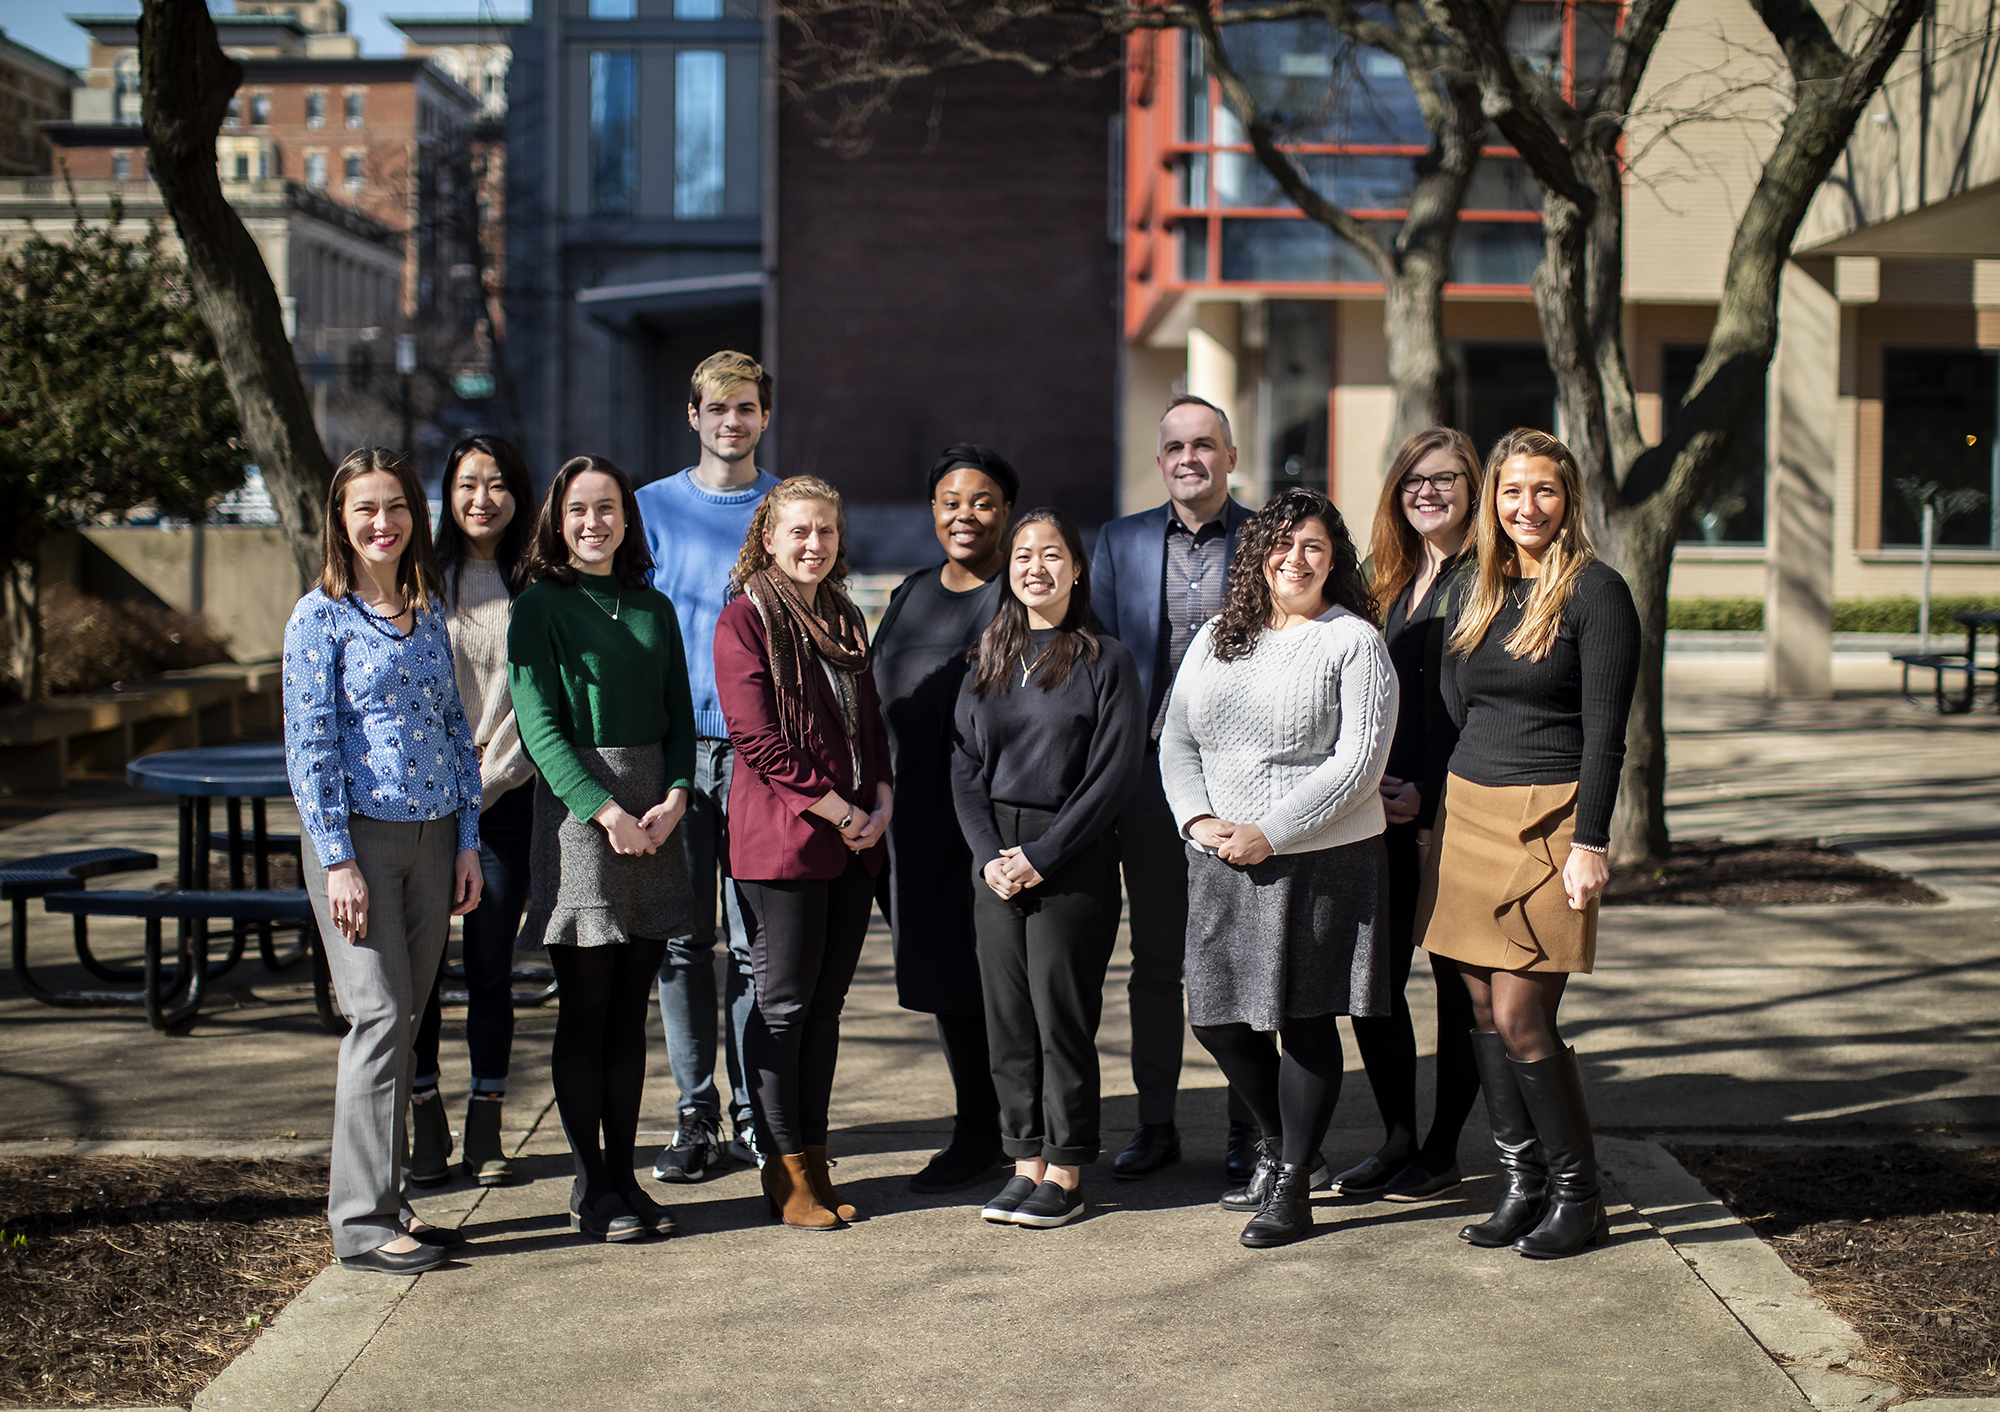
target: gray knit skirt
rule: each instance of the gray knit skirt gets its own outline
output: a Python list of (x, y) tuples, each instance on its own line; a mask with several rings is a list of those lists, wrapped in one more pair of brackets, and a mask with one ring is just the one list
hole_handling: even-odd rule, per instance
[(1333, 848), (1273, 857), (1247, 867), (1230, 864), (1189, 844), (1189, 915), (1185, 960), (1188, 1019), (1194, 1025), (1246, 1024), (1264, 1033), (1278, 1030), (1286, 1019), (1338, 1014), (1371, 1016), (1389, 1013), (1391, 984), (1385, 847), (1380, 836)]
[[(692, 897), (684, 846), (677, 831), (651, 855), (623, 856), (614, 852), (602, 826), (572, 814), (539, 774), (535, 786), (533, 837), (530, 854), (530, 906), (517, 945), (524, 950), (550, 945), (602, 946), (624, 943), (634, 937), (664, 940), (689, 933)], [(579, 760), (623, 808), (637, 819), (664, 798), (666, 765), (661, 745), (574, 749)]]

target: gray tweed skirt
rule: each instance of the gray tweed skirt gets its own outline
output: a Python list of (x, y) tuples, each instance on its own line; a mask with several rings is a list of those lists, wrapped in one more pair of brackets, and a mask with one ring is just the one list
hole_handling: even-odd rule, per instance
[(1257, 1031), (1277, 1031), (1286, 1019), (1338, 1014), (1373, 1016), (1389, 1013), (1391, 996), (1385, 849), (1380, 836), (1328, 849), (1272, 857), (1247, 867), (1230, 864), (1189, 844), (1189, 916), (1185, 961), (1188, 1019), (1194, 1025), (1248, 1024)]
[[(614, 852), (602, 826), (573, 815), (538, 774), (535, 786), (533, 835), (530, 853), (530, 905), (517, 945), (521, 950), (556, 945), (598, 946), (622, 944), (633, 938), (668, 939), (689, 933), (692, 897), (683, 844), (677, 831), (651, 855), (623, 856)], [(575, 749), (576, 756), (622, 807), (638, 818), (664, 798), (666, 765), (661, 745)]]

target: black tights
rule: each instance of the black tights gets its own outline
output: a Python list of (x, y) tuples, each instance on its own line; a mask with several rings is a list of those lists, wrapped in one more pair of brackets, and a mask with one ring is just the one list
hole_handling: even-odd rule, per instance
[(999, 1102), (992, 1078), (984, 1014), (941, 1014), (935, 1017), (942, 1048), (955, 1087), (956, 1101), (954, 1136), (997, 1143), (1000, 1129)]
[(1195, 1035), (1215, 1059), (1234, 1090), (1241, 1095), (1266, 1137), (1281, 1133), (1283, 1163), (1310, 1166), (1323, 1141), (1337, 1102), (1344, 1068), (1343, 1047), (1335, 1015), (1287, 1019), (1276, 1036), (1283, 1040), (1282, 1058), (1272, 1035), (1242, 1023), (1194, 1027)]
[(649, 1003), (666, 948), (665, 940), (633, 938), (628, 943), (598, 946), (557, 945), (546, 948), (559, 987), (560, 1005), (551, 1058), (551, 1081), (586, 1203), (608, 1191), (625, 1192), (635, 1189), (635, 1142), (647, 1060), (645, 1028)]
[(1431, 1129), (1420, 1151), (1416, 1139), (1416, 1091), (1417, 1057), (1411, 1010), (1406, 992), (1413, 952), (1407, 944), (1392, 945), (1392, 1007), (1390, 1015), (1353, 1018), (1354, 1034), (1385, 1129), (1385, 1142), (1376, 1157), (1386, 1166), (1398, 1170), (1418, 1156), (1428, 1172), (1441, 1173), (1455, 1163), (1461, 1130), (1478, 1097), (1479, 1085), (1470, 1036), (1474, 1023), (1472, 1004), (1455, 962), (1435, 956), (1429, 957), (1435, 983), (1437, 1016), (1436, 1093)]

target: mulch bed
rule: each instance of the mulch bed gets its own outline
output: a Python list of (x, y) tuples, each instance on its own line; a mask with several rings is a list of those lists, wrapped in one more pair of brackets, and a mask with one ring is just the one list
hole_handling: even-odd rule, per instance
[(1636, 867), (1617, 866), (1603, 897), (1605, 905), (1673, 905), (1742, 907), (1781, 904), (1836, 903), (1887, 903), (1933, 905), (1946, 900), (1931, 889), (1900, 874), (1865, 863), (1850, 854), (1806, 840), (1782, 839), (1739, 842), (1711, 839), (1675, 840), (1671, 858)]
[(47, 1406), (137, 1406), (186, 1403), (256, 1337), (257, 1332), (333, 1257), (324, 1215), (327, 1164), (307, 1161), (52, 1156), (0, 1159), (0, 1404)]
[(1808, 1281), (1817, 1296), (1861, 1333), (1871, 1356), (1907, 1396), (2000, 1396), (2000, 1149), (1925, 1148), (1906, 1143), (1879, 1147), (1768, 1148), (1675, 1146), (1674, 1155)]

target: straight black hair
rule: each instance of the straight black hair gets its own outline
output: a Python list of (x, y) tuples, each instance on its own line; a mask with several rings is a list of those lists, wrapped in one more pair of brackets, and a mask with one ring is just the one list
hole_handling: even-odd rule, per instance
[(526, 561), (532, 534), (535, 500), (531, 476), (522, 454), (511, 442), (494, 434), (480, 433), (461, 438), (448, 452), (441, 487), (445, 508), (436, 538), (436, 554), (449, 599), (455, 604), (468, 552), (468, 538), (453, 512), (453, 483), (463, 460), (472, 453), (487, 455), (501, 472), (503, 484), (515, 504), (513, 516), (503, 532), (494, 557), (511, 600), (526, 586)]
[(1075, 523), (1059, 509), (1044, 507), (1027, 511), (1014, 521), (1006, 536), (1002, 567), (1008, 588), (1001, 598), (995, 615), (967, 656), (973, 667), (973, 692), (982, 698), (1011, 690), (1014, 666), (1023, 659), (1032, 641), (1026, 606), (1012, 590), (1011, 561), (1015, 543), (1026, 528), (1039, 522), (1055, 528), (1077, 566), (1077, 577), (1055, 639), (1034, 666), (1032, 678), (1044, 691), (1062, 686), (1079, 660), (1096, 660), (1100, 652), (1090, 600), (1089, 562)]
[(611, 477), (620, 489), (625, 526), (624, 535), (612, 558), (611, 574), (621, 586), (637, 590), (649, 587), (655, 563), (651, 556), (633, 486), (626, 472), (606, 458), (586, 455), (569, 458), (558, 471), (543, 502), (537, 521), (527, 572), (530, 583), (548, 578), (566, 587), (575, 585), (578, 572), (570, 562), (570, 549), (563, 535), (563, 505), (569, 486), (578, 475), (593, 471)]

